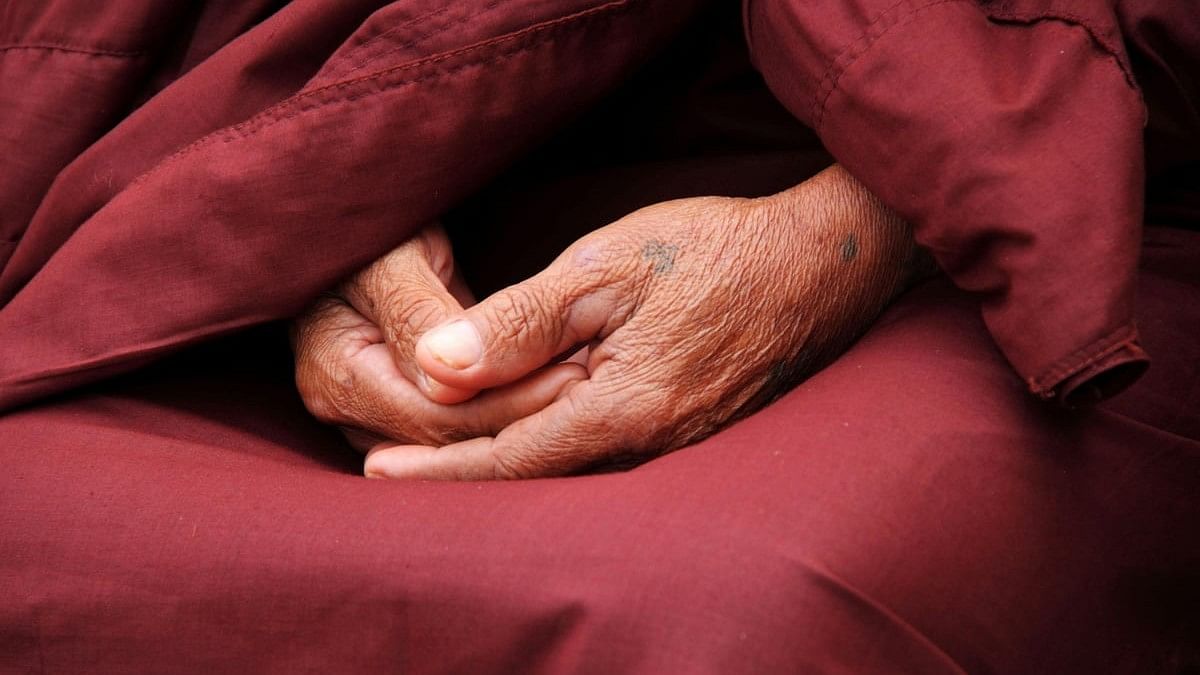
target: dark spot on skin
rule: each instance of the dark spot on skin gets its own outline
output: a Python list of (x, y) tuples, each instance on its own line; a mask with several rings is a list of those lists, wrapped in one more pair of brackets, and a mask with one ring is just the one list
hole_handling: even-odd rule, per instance
[(858, 253), (858, 244), (855, 236), (852, 232), (845, 239), (841, 247), (841, 254), (843, 261), (849, 262), (855, 259)]
[(673, 244), (667, 244), (658, 240), (649, 240), (642, 249), (643, 258), (653, 263), (652, 270), (655, 275), (661, 275), (670, 272), (674, 266), (679, 247)]

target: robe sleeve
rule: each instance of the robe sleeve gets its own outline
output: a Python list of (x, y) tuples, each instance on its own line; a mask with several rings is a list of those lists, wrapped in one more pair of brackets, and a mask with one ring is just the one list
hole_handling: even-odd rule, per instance
[(1104, 0), (1071, 2), (935, 0), (745, 0), (746, 31), (756, 65), (785, 107), (816, 131), (832, 155), (883, 200), (912, 223), (918, 242), (929, 249), (953, 282), (979, 296), (984, 319), (998, 346), (1035, 395), (1074, 406), (1106, 399), (1137, 379), (1148, 365), (1132, 315), (1143, 215), (1145, 110), (1110, 6)]
[[(686, 25), (700, 1), (514, 0), (482, 8), (454, 0), (394, 1), (315, 0), (288, 4), (179, 77), (131, 113), (59, 172), (14, 246), (0, 242), (0, 256), (11, 256), (0, 274), (0, 412), (139, 367), (173, 351), (254, 325), (295, 316), (323, 290), (380, 256), (458, 203), (624, 81)], [(0, 61), (0, 89), (12, 82), (42, 82), (26, 97), (57, 85), (27, 76), (38, 71), (21, 61)], [(47, 5), (64, 10), (62, 26), (89, 29), (91, 17), (78, 2)], [(30, 50), (42, 60), (95, 56), (88, 48)], [(0, 112), (0, 123), (29, 119), (22, 110)], [(203, 30), (194, 40), (212, 40)]]

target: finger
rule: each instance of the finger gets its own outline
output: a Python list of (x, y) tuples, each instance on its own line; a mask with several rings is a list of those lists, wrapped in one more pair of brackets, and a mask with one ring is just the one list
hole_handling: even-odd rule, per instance
[(425, 443), (443, 444), (482, 435), (494, 434), (514, 422), (547, 406), (573, 384), (586, 377), (586, 369), (576, 364), (562, 364), (542, 370), (506, 387), (490, 390), (468, 401), (452, 405), (442, 404), (429, 400), (397, 370), (390, 354), (382, 344), (361, 350), (351, 363), (345, 364), (341, 377), (335, 379), (345, 384), (334, 406), (336, 417), (329, 422), (363, 430), (386, 438)]
[(364, 462), (364, 474), (367, 478), (458, 481), (474, 481), (495, 480), (501, 478), (491, 457), (491, 446), (493, 439), (489, 437), (481, 437), (442, 447), (423, 445), (400, 445), (380, 444), (369, 451)]
[[(350, 306), (343, 298), (330, 295), (322, 295), (313, 304), (292, 323), (289, 338), (293, 351), (298, 359), (310, 355), (314, 347), (330, 346), (340, 341), (352, 340), (364, 345), (382, 341), (383, 337), (376, 326)], [(340, 340), (333, 339), (336, 335)]]
[(593, 379), (576, 385), (547, 407), (508, 426), (494, 437), (480, 437), (441, 447), (422, 445), (381, 445), (371, 450), (363, 466), (367, 477), (403, 479), (448, 480), (487, 480), (549, 477), (572, 474), (616, 457), (627, 456), (645, 449), (639, 446), (646, 438), (638, 439), (638, 431), (628, 418), (618, 424), (625, 429), (618, 434), (616, 405), (611, 395), (599, 395)]
[(383, 343), (382, 335), (376, 326), (352, 308), (340, 297), (323, 296), (293, 323), (290, 338), (295, 358), (295, 382), (301, 398), (311, 413), (323, 421), (334, 423), (334, 404), (339, 388), (345, 384), (340, 381), (337, 365), (353, 360), (363, 349)]
[(339, 298), (324, 297), (294, 323), (293, 340), (296, 357), (296, 380), (301, 396), (309, 410), (321, 421), (362, 432), (348, 438), (354, 446), (365, 450), (373, 437), (442, 443), (496, 433), (514, 421), (548, 405), (568, 386), (586, 377), (586, 369), (576, 364), (565, 364), (538, 372), (508, 387), (492, 390), (471, 401), (456, 405), (441, 405), (426, 398), (401, 374), (374, 325)]
[(637, 300), (635, 291), (643, 262), (639, 256), (614, 255), (620, 244), (610, 245), (608, 254), (599, 250), (600, 244), (587, 243), (570, 249), (543, 272), (523, 282), (497, 292), (445, 324), (426, 333), (416, 344), (415, 355), (418, 366), (436, 381), (457, 388), (482, 389), (510, 382), (591, 340), (604, 338), (629, 315)]
[(456, 388), (426, 377), (414, 360), (414, 349), (417, 339), (429, 329), (462, 312), (461, 298), (470, 298), (460, 277), (455, 273), (449, 240), (440, 228), (430, 227), (357, 274), (342, 287), (341, 292), (351, 305), (379, 327), (400, 371), (433, 401), (449, 404), (468, 400), (479, 388)]

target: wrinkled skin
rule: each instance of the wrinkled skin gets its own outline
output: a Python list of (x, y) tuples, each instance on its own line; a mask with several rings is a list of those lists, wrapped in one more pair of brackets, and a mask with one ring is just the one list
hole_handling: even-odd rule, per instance
[(578, 364), (556, 364), (514, 384), (477, 395), (478, 389), (448, 387), (424, 377), (414, 363), (413, 352), (417, 337), (472, 303), (471, 296), (454, 268), (449, 239), (439, 227), (433, 225), (363, 270), (333, 292), (322, 297), (293, 325), (292, 336), (298, 390), (310, 412), (322, 422), (340, 427), (350, 443), (364, 452), (386, 441), (441, 444), (498, 432), (514, 421), (544, 408), (568, 385), (587, 376)]
[[(335, 312), (326, 298), (300, 322), (297, 332), (298, 380), (308, 406), (327, 422), (370, 431), (357, 445), (370, 448), (364, 470), (373, 477), (475, 480), (554, 476), (636, 463), (689, 444), (760, 408), (839, 355), (918, 271), (920, 259), (907, 226), (836, 165), (793, 189), (761, 199), (706, 197), (677, 200), (644, 208), (575, 242), (544, 271), (465, 309), (446, 288), (454, 286), (437, 257), (402, 247), (358, 276)], [(329, 416), (328, 400), (362, 400), (351, 388), (378, 389), (388, 346), (394, 362), (387, 381), (426, 400), (376, 395)], [(583, 345), (586, 370), (573, 363), (552, 364)], [(374, 347), (370, 368), (355, 369), (337, 361), (369, 360), (360, 353)], [(433, 270), (418, 284), (411, 269)]]

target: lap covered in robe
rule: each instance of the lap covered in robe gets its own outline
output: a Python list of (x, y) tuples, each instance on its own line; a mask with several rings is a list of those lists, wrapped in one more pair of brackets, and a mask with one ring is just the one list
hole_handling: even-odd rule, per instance
[[(351, 0), (84, 3), (60, 0), (5, 7), (0, 17), (0, 490), (0, 672), (484, 671), (793, 672), (1184, 672), (1200, 658), (1200, 207), (1195, 22), (1169, 3), (873, 3), (732, 2)], [(388, 483), (361, 479), (361, 458), (306, 414), (295, 392), (281, 324), (320, 292), (437, 217), (448, 223), (470, 282), (482, 292), (530, 273), (575, 237), (647, 203), (694, 194), (766, 194), (798, 182), (831, 161), (829, 152), (908, 219), (949, 275), (906, 293), (844, 357), (769, 408), (708, 440), (628, 472), (507, 484)], [(1088, 409), (1053, 405), (1109, 396), (1126, 392)], [(838, 6), (819, 22), (805, 13)]]

